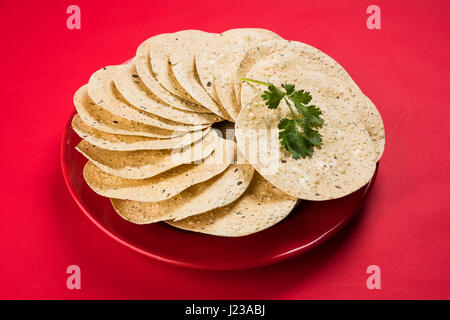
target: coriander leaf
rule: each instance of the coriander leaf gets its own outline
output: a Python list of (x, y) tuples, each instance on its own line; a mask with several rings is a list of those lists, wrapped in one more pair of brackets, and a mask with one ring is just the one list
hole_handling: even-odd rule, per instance
[(291, 129), (291, 127), (296, 127), (295, 120), (287, 119), (288, 118), (284, 118), (282, 119), (281, 119), (278, 125), (278, 129), (282, 130)]
[(302, 104), (306, 105), (311, 101), (312, 97), (308, 91), (302, 90), (298, 90), (294, 92), (289, 96), (292, 101), (297, 105), (298, 104)]
[(322, 112), (319, 108), (314, 105), (308, 105), (310, 106), (306, 106), (306, 113), (310, 119), (313, 127), (322, 127), (324, 123), (324, 120), (319, 116), (323, 113)]
[(280, 102), (284, 97), (287, 94), (272, 84), (268, 84), (268, 91), (264, 91), (264, 93), (262, 96), (263, 100), (266, 101), (266, 105), (267, 105), (269, 109), (276, 109), (278, 106)]
[(281, 145), (290, 152), (293, 158), (297, 160), (301, 157), (304, 158), (307, 156), (311, 156), (313, 152), (313, 145), (298, 129), (297, 123), (295, 119), (289, 119), (283, 118), (280, 122), (278, 126), (279, 130), (279, 137)]
[(286, 95), (288, 95), (288, 96), (292, 94), (295, 90), (295, 85), (291, 84), (283, 84), (282, 86), (286, 91)]
[(295, 103), (295, 106), (298, 111), (304, 118), (304, 126), (301, 127), (307, 127), (309, 126), (314, 127), (320, 127), (324, 124), (324, 120), (319, 116), (322, 114), (321, 110), (314, 105), (304, 106), (305, 105)]
[(320, 149), (322, 145), (322, 139), (320, 134), (317, 130), (306, 127), (307, 128), (303, 128), (303, 131), (307, 140), (312, 144)]
[[(321, 118), (322, 112), (316, 105), (307, 105), (311, 102), (312, 97), (308, 91), (302, 90), (295, 90), (295, 85), (291, 84), (283, 84), (282, 87), (286, 92), (269, 83), (247, 78), (241, 78), (242, 81), (257, 83), (268, 87), (268, 91), (264, 91), (262, 97), (269, 109), (276, 109), (279, 105), (282, 99), (285, 99), (286, 103), (290, 110), (292, 115), (292, 119), (282, 118), (278, 125), (280, 144), (288, 151), (289, 151), (294, 159), (304, 158), (312, 155), (315, 147), (320, 149), (323, 143), (320, 133), (314, 128), (321, 128), (325, 121)], [(289, 100), (295, 105), (295, 109), (293, 109)], [(298, 114), (293, 111), (296, 109)]]

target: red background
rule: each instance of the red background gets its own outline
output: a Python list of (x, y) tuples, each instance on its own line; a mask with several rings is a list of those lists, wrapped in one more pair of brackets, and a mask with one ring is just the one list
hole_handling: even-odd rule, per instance
[[(450, 264), (449, 137), (449, 67), (450, 1), (287, 1), (159, 1), (0, 1), (1, 58), (3, 62), (0, 79), (1, 97), (1, 147), (0, 298), (14, 299), (145, 298), (154, 299), (239, 298), (246, 299), (387, 298), (450, 298)], [(248, 26), (269, 28), (286, 38), (305, 42), (325, 51), (341, 63), (378, 107), (384, 120), (387, 146), (381, 162), (376, 183), (360, 215), (346, 228), (329, 242), (307, 254), (278, 265), (248, 271), (216, 272), (189, 270), (160, 263), (139, 255), (120, 245), (102, 233), (85, 217), (72, 200), (64, 184), (59, 162), (59, 155), (62, 130), (73, 108), (72, 97), (75, 90), (87, 81), (91, 73), (103, 66), (120, 63), (133, 56), (139, 43), (155, 34), (193, 28), (216, 32), (231, 28)], [(66, 267), (72, 264), (80, 265), (82, 274), (82, 290), (66, 289)], [(80, 5), (82, 18), (81, 30), (67, 30), (66, 25), (66, 7), (71, 4)], [(382, 290), (368, 290), (366, 286), (366, 267), (372, 264), (381, 266)], [(382, 30), (366, 29), (366, 9), (371, 3), (381, 6)]]

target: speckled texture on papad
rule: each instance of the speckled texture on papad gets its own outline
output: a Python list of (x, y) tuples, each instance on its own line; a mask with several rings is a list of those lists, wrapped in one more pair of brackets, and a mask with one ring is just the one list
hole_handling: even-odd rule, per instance
[(130, 63), (130, 64), (111, 67), (111, 73), (115, 86), (124, 98), (132, 105), (137, 108), (163, 118), (186, 124), (192, 125), (211, 124), (221, 120), (221, 118), (211, 113), (200, 113), (176, 109), (164, 103), (149, 90), (146, 87), (136, 72), (136, 67), (134, 63)]
[(174, 95), (165, 89), (156, 78), (152, 69), (149, 55), (151, 38), (143, 42), (143, 43), (138, 47), (134, 61), (136, 65), (136, 69), (139, 76), (147, 88), (152, 92), (160, 99), (164, 102), (173, 107), (182, 110), (206, 113), (210, 113), (210, 111), (204, 107)]
[[(312, 96), (311, 104), (318, 106), (323, 113), (324, 126), (318, 130), (322, 136), (323, 142), (321, 149), (315, 148), (312, 156), (295, 160), (291, 155), (280, 143), (278, 135), (278, 124), (282, 118), (291, 118), (291, 112), (283, 100), (276, 110), (270, 110), (260, 96), (266, 87), (261, 85), (253, 86), (245, 83), (242, 92), (243, 107), (236, 123), (236, 137), (239, 148), (250, 163), (254, 166), (257, 171), (278, 188), (291, 195), (305, 200), (327, 200), (342, 197), (360, 188), (369, 182), (375, 170), (376, 164), (376, 158), (371, 140), (358, 115), (349, 102), (334, 95), (334, 82), (326, 75), (322, 73), (316, 73), (312, 76), (306, 72), (302, 74), (294, 69), (273, 75), (270, 79), (265, 79), (279, 87), (283, 83), (290, 83), (295, 84), (297, 89), (303, 89), (309, 91)], [(255, 68), (252, 75), (258, 78), (263, 71), (259, 71)], [(255, 153), (255, 144), (258, 148)]]
[(147, 40), (149, 43), (149, 59), (153, 73), (156, 78), (166, 90), (175, 95), (186, 100), (196, 103), (196, 102), (173, 77), (170, 66), (169, 55), (174, 50), (173, 48), (178, 40), (189, 34), (202, 34), (207, 33), (199, 30), (184, 30), (174, 33), (168, 33), (155, 36)]
[(227, 205), (241, 196), (245, 191), (251, 182), (254, 170), (250, 165), (240, 164), (232, 164), (222, 173), (204, 182), (192, 186), (171, 198), (160, 202), (139, 202), (128, 200), (110, 199), (117, 213), (125, 219), (134, 223), (140, 224), (144, 224), (167, 220), (179, 220)]
[(95, 103), (101, 106), (108, 111), (120, 117), (169, 130), (180, 131), (193, 131), (208, 125), (188, 125), (162, 118), (136, 108), (128, 103), (122, 96), (115, 86), (111, 75), (111, 71), (109, 67), (105, 67), (93, 73), (88, 82), (88, 94)]
[(165, 221), (175, 227), (183, 229), (212, 235), (232, 237), (244, 236), (258, 232), (268, 228), (279, 222), (289, 214), (298, 202), (297, 198), (290, 196), (279, 190), (262, 177), (255, 171), (252, 181), (247, 189), (241, 197), (229, 205), (216, 209), (178, 221)]
[(153, 150), (117, 151), (104, 149), (91, 144), (85, 140), (81, 141), (75, 148), (98, 167), (107, 173), (124, 178), (133, 179), (143, 179), (158, 175), (163, 172), (183, 164), (194, 163), (200, 163), (201, 160), (209, 156), (213, 151), (217, 142), (217, 134), (215, 130), (211, 130), (204, 138), (193, 144), (177, 149)]
[(220, 100), (215, 89), (214, 84), (214, 76), (213, 74), (216, 63), (216, 59), (226, 48), (227, 44), (224, 40), (223, 34), (220, 34), (216, 37), (211, 37), (210, 39), (206, 39), (203, 43), (199, 44), (199, 48), (196, 50), (195, 61), (195, 66), (199, 81), (205, 90), (216, 103), (220, 104)]
[(112, 150), (128, 151), (135, 150), (144, 150), (171, 149), (180, 148), (193, 143), (200, 139), (209, 132), (211, 127), (209, 127), (203, 130), (190, 132), (170, 139), (163, 139), (147, 137), (117, 134), (113, 134), (101, 131), (89, 126), (83, 122), (77, 113), (72, 120), (72, 127), (77, 134), (82, 138), (87, 140), (90, 143), (105, 149)]
[(97, 193), (103, 196), (113, 198), (146, 202), (153, 202), (165, 200), (174, 196), (193, 185), (203, 182), (221, 173), (230, 165), (234, 158), (234, 150), (235, 146), (233, 141), (218, 138), (219, 142), (213, 153), (200, 164), (189, 164), (181, 165), (150, 178), (137, 180), (122, 178), (108, 174), (97, 167), (91, 162), (87, 162), (83, 172), (84, 177), (88, 185)]
[[(212, 82), (212, 86), (220, 103), (234, 121), (236, 119), (240, 109), (240, 103), (236, 100), (235, 96), (233, 83), (235, 74), (238, 68), (239, 64), (247, 49), (265, 41), (275, 39), (280, 37), (271, 31), (262, 29), (243, 28), (245, 29), (232, 29), (224, 32), (222, 36), (215, 39), (209, 44), (207, 49), (200, 51), (196, 57), (196, 61), (203, 65), (210, 61), (214, 62), (213, 66), (207, 70), (203, 70), (205, 79), (213, 78)], [(212, 74), (208, 76), (208, 72), (212, 69)]]
[(74, 96), (74, 104), (79, 115), (84, 123), (96, 129), (106, 132), (116, 134), (132, 135), (157, 138), (171, 138), (185, 134), (187, 132), (173, 131), (151, 126), (138, 122), (119, 117), (111, 113), (95, 103), (88, 95), (87, 84), (78, 89)]
[(277, 70), (277, 66), (285, 70), (294, 67), (300, 68), (306, 71), (317, 71), (322, 72), (341, 81), (350, 95), (358, 101), (354, 106), (371, 138), (374, 144), (377, 160), (380, 159), (384, 149), (385, 139), (384, 126), (380, 115), (377, 109), (367, 96), (365, 96), (342, 66), (326, 54), (315, 48), (300, 42), (281, 40), (273, 40), (264, 43), (256, 47), (249, 49), (242, 60), (234, 82), (236, 93), (240, 96), (241, 80), (252, 68), (256, 68), (255, 64), (265, 61), (267, 69), (272, 64), (271, 73), (281, 73), (285, 71)]
[(176, 80), (195, 101), (209, 109), (212, 112), (222, 117), (222, 118), (230, 120), (230, 117), (222, 106), (215, 102), (203, 87), (197, 75), (195, 64), (195, 58), (197, 50), (201, 50), (202, 46), (197, 44), (205, 43), (215, 37), (220, 37), (216, 34), (212, 34), (203, 32), (185, 32), (182, 36), (178, 36), (169, 54), (170, 68)]

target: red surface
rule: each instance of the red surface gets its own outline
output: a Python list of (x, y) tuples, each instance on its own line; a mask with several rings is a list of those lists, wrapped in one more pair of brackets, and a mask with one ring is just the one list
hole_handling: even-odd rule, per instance
[[(1, 162), (0, 285), (0, 298), (48, 298), (67, 299), (90, 298), (280, 298), (284, 299), (339, 298), (450, 298), (450, 219), (449, 180), (450, 176), (449, 75), (450, 1), (287, 1), (276, 3), (261, 0), (256, 2), (246, 1), (189, 1), (177, 3), (172, 1), (76, 1), (82, 11), (82, 30), (66, 29), (66, 8), (71, 2), (43, 1), (39, 2), (7, 1), (0, 2), (0, 31), (2, 42), (1, 111)], [(120, 63), (131, 56), (140, 42), (153, 34), (189, 28), (217, 31), (242, 26), (257, 26), (269, 28), (290, 39), (299, 40), (318, 47), (340, 62), (378, 107), (385, 122), (387, 147), (380, 166), (376, 183), (360, 215), (335, 238), (307, 254), (280, 264), (254, 270), (227, 272), (198, 271), (169, 266), (137, 254), (111, 240), (85, 218), (66, 190), (59, 164), (60, 141), (65, 122), (72, 110), (72, 95), (78, 87), (87, 81), (91, 73), (104, 65)], [(367, 6), (374, 3), (382, 8), (382, 30), (367, 30), (365, 23)], [(66, 289), (66, 267), (72, 264), (80, 265), (82, 274), (82, 290)], [(381, 290), (368, 290), (366, 286), (366, 267), (373, 264), (381, 267)]]
[(71, 127), (71, 116), (64, 131), (61, 152), (61, 162), (64, 178), (69, 191), (80, 208), (92, 222), (113, 239), (133, 250), (146, 256), (181, 267), (209, 270), (239, 270), (264, 266), (278, 262), (303, 254), (328, 240), (345, 226), (358, 214), (376, 179), (376, 171), (369, 184), (343, 198), (327, 201), (302, 201), (286, 219), (270, 228), (252, 235), (234, 238), (210, 236), (198, 233), (182, 231), (163, 223), (144, 225), (136, 225), (121, 218), (114, 210), (108, 198), (98, 196), (83, 179), (83, 169), (87, 159), (75, 149), (81, 139)]

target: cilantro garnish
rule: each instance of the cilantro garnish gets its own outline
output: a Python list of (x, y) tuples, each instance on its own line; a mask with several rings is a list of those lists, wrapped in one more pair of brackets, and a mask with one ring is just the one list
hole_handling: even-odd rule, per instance
[[(322, 112), (316, 105), (308, 105), (311, 101), (312, 97), (308, 91), (302, 90), (295, 90), (295, 85), (291, 84), (283, 84), (281, 89), (272, 84), (247, 78), (242, 78), (241, 81), (251, 82), (267, 86), (268, 90), (264, 91), (262, 97), (269, 109), (277, 109), (280, 103), (284, 99), (291, 112), (292, 119), (285, 118), (281, 119), (278, 125), (279, 133), (279, 139), (282, 146), (289, 151), (294, 159), (305, 158), (312, 155), (314, 151), (314, 147), (321, 148), (322, 144), (322, 137), (317, 129), (323, 127), (324, 121), (321, 117)], [(291, 106), (294, 105), (295, 109)]]

